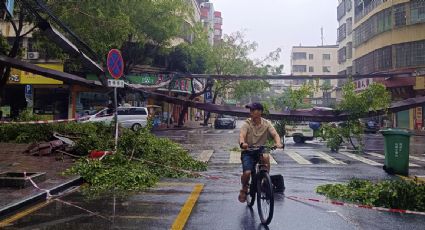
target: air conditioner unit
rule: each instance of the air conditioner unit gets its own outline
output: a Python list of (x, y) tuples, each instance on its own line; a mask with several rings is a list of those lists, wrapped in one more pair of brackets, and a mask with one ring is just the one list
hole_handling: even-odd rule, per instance
[(38, 59), (39, 57), (39, 52), (28, 52), (27, 55), (27, 59)]

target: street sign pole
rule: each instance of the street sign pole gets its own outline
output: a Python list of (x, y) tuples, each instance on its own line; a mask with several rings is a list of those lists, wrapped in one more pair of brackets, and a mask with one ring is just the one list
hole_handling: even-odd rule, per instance
[(108, 70), (111, 75), (115, 80), (112, 80), (108, 79), (108, 86), (114, 88), (114, 101), (115, 115), (114, 113), (115, 121), (115, 151), (117, 150), (118, 140), (118, 114), (117, 107), (118, 109), (117, 94), (117, 88), (120, 87), (124, 88), (124, 81), (120, 80), (117, 80), (123, 75), (124, 67), (124, 62), (120, 51), (116, 49), (113, 49), (109, 51), (107, 58), (107, 66)]
[(118, 105), (117, 100), (117, 87), (114, 87), (114, 100), (115, 116), (115, 151), (117, 150), (118, 140), (118, 116), (117, 112), (118, 113), (117, 109)]

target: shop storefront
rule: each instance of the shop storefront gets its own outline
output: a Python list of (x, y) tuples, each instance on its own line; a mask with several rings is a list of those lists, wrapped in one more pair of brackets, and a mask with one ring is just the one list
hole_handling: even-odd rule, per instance
[[(7, 85), (3, 93), (4, 99), (1, 106), (1, 110), (3, 111), (3, 118), (13, 118), (19, 115), (20, 111), (28, 108), (32, 110), (34, 114), (40, 115), (44, 119), (48, 120), (53, 119), (64, 119), (68, 118), (69, 92), (69, 87), (61, 81), (56, 80), (39, 75), (15, 69), (11, 69), (11, 74), (8, 80)], [(38, 66), (59, 71), (63, 71), (63, 64), (59, 63), (52, 63), (50, 64), (37, 64)]]

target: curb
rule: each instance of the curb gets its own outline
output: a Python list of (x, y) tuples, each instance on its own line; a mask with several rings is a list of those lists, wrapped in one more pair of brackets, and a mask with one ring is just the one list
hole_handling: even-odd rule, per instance
[[(32, 195), (21, 200), (0, 208), (0, 220), (15, 213), (19, 210), (25, 207), (33, 205), (42, 201), (46, 201), (47, 199), (47, 193), (48, 192), (44, 191), (37, 194), (33, 195)], [(67, 189), (74, 186), (78, 186), (82, 184), (84, 180), (80, 177), (76, 178), (72, 179), (61, 184), (50, 189), (49, 190), (51, 195), (55, 195), (66, 190)]]

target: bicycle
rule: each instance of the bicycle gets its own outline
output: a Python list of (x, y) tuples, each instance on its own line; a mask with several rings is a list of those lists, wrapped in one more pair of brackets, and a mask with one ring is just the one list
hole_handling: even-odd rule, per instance
[(254, 172), (251, 172), (251, 177), (249, 183), (247, 195), (247, 199), (246, 199), (248, 207), (252, 208), (254, 204), (256, 196), (257, 198), (257, 203), (258, 213), (262, 224), (266, 225), (270, 224), (273, 217), (274, 209), (274, 201), (273, 186), (266, 165), (259, 162), (266, 149), (273, 150), (277, 148), (275, 147), (259, 146), (250, 146), (247, 150), (243, 150), (242, 154), (253, 154), (256, 162)]

